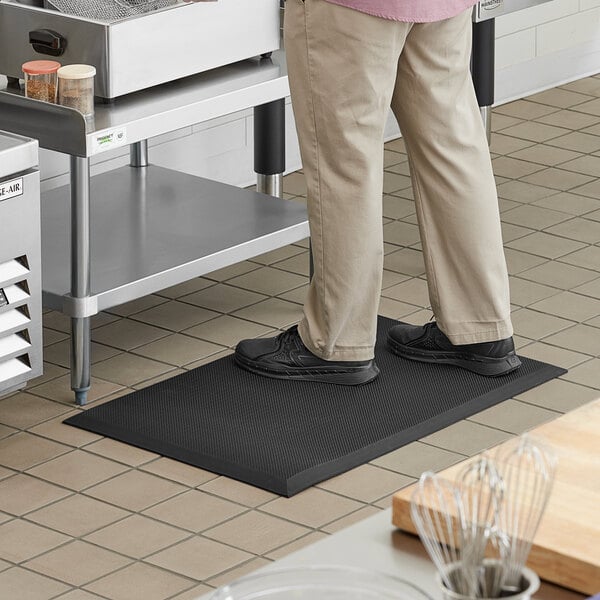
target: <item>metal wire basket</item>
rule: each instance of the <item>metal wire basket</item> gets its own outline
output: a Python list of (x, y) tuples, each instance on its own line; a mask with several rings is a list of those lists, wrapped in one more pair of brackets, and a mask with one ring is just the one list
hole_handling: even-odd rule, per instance
[(137, 16), (158, 10), (171, 7), (180, 3), (180, 0), (45, 0), (46, 7), (68, 14), (105, 22), (113, 22)]

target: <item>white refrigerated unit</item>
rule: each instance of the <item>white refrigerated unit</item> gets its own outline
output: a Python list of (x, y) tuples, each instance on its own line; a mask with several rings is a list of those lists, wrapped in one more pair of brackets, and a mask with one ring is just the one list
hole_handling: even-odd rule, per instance
[(40, 235), (40, 201), (38, 159), (38, 145), (36, 141), (6, 133), (0, 132), (0, 397), (22, 387), (28, 380), (41, 374), (42, 368), (41, 277)]

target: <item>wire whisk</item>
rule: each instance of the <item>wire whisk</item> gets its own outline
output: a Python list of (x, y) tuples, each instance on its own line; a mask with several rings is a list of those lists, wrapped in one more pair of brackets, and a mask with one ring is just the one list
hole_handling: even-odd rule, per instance
[(461, 594), (468, 594), (470, 590), (470, 583), (461, 571), (455, 571), (450, 575), (447, 567), (460, 562), (464, 540), (463, 532), (465, 527), (465, 518), (459, 491), (449, 482), (440, 478), (434, 472), (424, 472), (421, 477), (413, 493), (411, 500), (411, 516), (421, 539), (430, 557), (436, 566), (447, 588)]
[(482, 597), (495, 597), (500, 593), (503, 576), (503, 568), (494, 569), (494, 578), (487, 577), (483, 567), (484, 561), (491, 548), (495, 548), (501, 558), (505, 555), (506, 543), (497, 530), (497, 524), (500, 507), (503, 501), (505, 488), (504, 483), (493, 461), (485, 455), (467, 465), (459, 474), (458, 481), (465, 521), (462, 561), (464, 570), (470, 584), (470, 595)]
[(521, 573), (530, 552), (532, 544), (548, 502), (553, 485), (556, 467), (556, 457), (551, 451), (538, 443), (533, 443), (529, 436), (524, 435), (511, 444), (500, 448), (495, 457), (495, 461), (505, 486), (505, 495), (498, 516), (498, 527), (508, 541), (508, 548), (505, 563), (505, 572), (502, 589), (506, 591), (514, 591), (519, 589)]
[(500, 447), (493, 458), (486, 454), (468, 464), (459, 472), (455, 483), (440, 478), (433, 472), (424, 472), (412, 494), (410, 507), (412, 519), (427, 551), (435, 565), (446, 590), (466, 599), (495, 598), (520, 595), (536, 577), (525, 565), (551, 493), (556, 467), (556, 458), (550, 450), (524, 436)]

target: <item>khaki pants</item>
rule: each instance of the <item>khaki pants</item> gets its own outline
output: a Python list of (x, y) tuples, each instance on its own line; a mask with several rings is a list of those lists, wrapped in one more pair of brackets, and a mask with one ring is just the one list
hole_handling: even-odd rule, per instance
[(308, 208), (315, 269), (299, 329), (303, 342), (314, 354), (329, 360), (367, 360), (373, 357), (383, 264), (382, 202), (383, 174), (383, 134), (390, 104), (397, 119), (407, 147), (432, 309), (440, 328), (455, 345), (497, 340), (512, 336), (507, 269), (503, 250), (497, 196), (487, 142), (469, 71), (471, 43), (471, 10), (441, 22), (417, 24), (386, 20), (320, 0), (286, 0), (285, 41), (292, 98), (308, 192)]

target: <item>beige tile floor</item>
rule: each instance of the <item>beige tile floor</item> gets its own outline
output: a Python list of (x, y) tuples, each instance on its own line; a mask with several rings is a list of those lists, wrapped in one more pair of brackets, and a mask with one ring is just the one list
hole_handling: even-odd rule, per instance
[[(439, 469), (600, 396), (600, 76), (588, 78), (495, 109), (492, 151), (498, 185), (512, 289), (516, 338), (521, 354), (570, 368), (564, 376), (288, 499), (62, 424), (63, 418), (77, 411), (68, 387), (68, 319), (55, 312), (45, 313), (45, 373), (24, 391), (0, 400), (0, 587), (2, 598), (84, 600), (180, 600), (189, 599), (390, 506), (390, 496), (426, 469)], [(93, 321), (93, 382), (91, 406), (228, 354), (239, 337), (270, 335), (298, 320), (309, 271), (306, 240), (100, 314)], [(380, 313), (420, 323), (430, 318), (422, 258), (403, 143), (401, 139), (386, 144), (384, 218), (386, 248), (384, 284)], [(305, 187), (301, 173), (285, 177), (286, 199), (304, 201)]]

